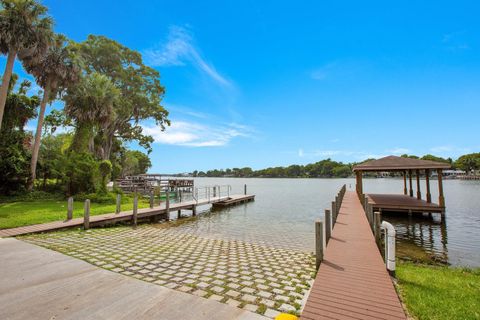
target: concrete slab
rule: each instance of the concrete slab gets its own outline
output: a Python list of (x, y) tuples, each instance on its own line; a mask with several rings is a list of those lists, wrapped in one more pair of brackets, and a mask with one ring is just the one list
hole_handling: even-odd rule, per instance
[(0, 254), (2, 261), (0, 265), (0, 319), (173, 319), (234, 319), (245, 320), (268, 319), (263, 316), (211, 300), (180, 292), (95, 267), (87, 263), (59, 253), (14, 239), (0, 239)]

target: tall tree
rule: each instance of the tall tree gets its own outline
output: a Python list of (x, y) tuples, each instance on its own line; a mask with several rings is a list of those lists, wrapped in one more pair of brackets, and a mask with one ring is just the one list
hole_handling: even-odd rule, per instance
[(8, 93), (5, 110), (4, 124), (0, 130), (0, 193), (8, 194), (18, 190), (22, 190), (25, 186), (28, 176), (29, 149), (31, 138), (30, 134), (24, 130), (27, 121), (35, 117), (39, 102), (38, 96), (27, 96), (26, 93), (30, 87), (30, 82), (24, 81), (15, 89), (15, 85), (18, 77), (13, 73)]
[(46, 7), (33, 0), (1, 0), (0, 21), (0, 52), (8, 57), (0, 89), (0, 128), (1, 128), (9, 84), (15, 60), (18, 55), (21, 60), (24, 57), (31, 57), (39, 55), (46, 51), (52, 34), (52, 19), (46, 15), (47, 11)]
[(109, 124), (112, 120), (114, 116), (114, 111), (113, 106), (119, 98), (119, 91), (110, 80), (107, 76), (97, 73), (93, 73), (82, 78), (76, 86), (67, 89), (67, 93), (64, 98), (65, 102), (65, 112), (67, 116), (72, 119), (75, 126), (75, 133), (71, 147), (72, 150), (80, 153), (94, 152), (94, 139), (95, 132)]
[(27, 71), (33, 75), (36, 79), (37, 84), (43, 88), (43, 97), (41, 102), (32, 154), (30, 169), (30, 178), (27, 186), (27, 190), (31, 190), (36, 177), (36, 169), (41, 140), (46, 105), (57, 97), (58, 94), (78, 81), (80, 69), (76, 62), (72, 52), (69, 48), (67, 40), (65, 36), (59, 34), (54, 36), (54, 40), (44, 55), (25, 59), (24, 64)]
[(159, 80), (160, 76), (158, 71), (143, 64), (141, 54), (126, 47), (115, 41), (102, 36), (90, 35), (87, 40), (77, 45), (79, 53), (83, 60), (86, 73), (98, 72), (109, 77), (112, 82), (120, 91), (120, 97), (113, 106), (115, 112), (112, 121), (104, 125), (98, 133), (96, 140), (100, 143), (97, 152), (97, 156), (103, 159), (109, 159), (116, 138), (126, 141), (138, 141), (140, 145), (149, 149), (153, 138), (143, 134), (140, 122), (147, 119), (152, 119), (163, 129), (165, 125), (169, 125), (168, 112), (160, 105), (165, 91)]

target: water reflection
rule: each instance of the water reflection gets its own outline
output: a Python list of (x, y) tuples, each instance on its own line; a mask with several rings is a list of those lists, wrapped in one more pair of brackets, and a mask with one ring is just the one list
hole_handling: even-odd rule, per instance
[[(257, 243), (264, 245), (314, 252), (314, 221), (323, 217), (324, 210), (330, 207), (332, 198), (344, 183), (349, 190), (353, 189), (356, 182), (352, 179), (252, 179), (230, 178), (195, 178), (196, 186), (231, 184), (233, 188), (232, 193), (243, 193), (243, 185), (248, 184), (248, 192), (256, 195), (256, 201), (214, 212), (210, 212), (208, 207), (203, 209), (207, 213), (193, 219), (184, 219), (178, 227), (187, 232), (209, 237), (233, 239)], [(398, 252), (402, 257), (418, 260), (430, 260), (465, 266), (480, 267), (480, 181), (446, 180), (444, 184), (447, 210), (445, 214), (446, 223), (441, 224), (439, 214), (419, 216), (414, 214), (410, 217), (406, 214), (383, 214), (384, 219), (394, 224), (398, 231)], [(366, 192), (377, 193), (403, 193), (403, 179), (364, 179), (364, 188)], [(435, 182), (432, 182), (432, 198), (437, 199)]]
[(445, 218), (441, 221), (439, 214), (414, 214), (410, 215), (403, 213), (383, 213), (383, 218), (394, 225), (397, 233), (397, 256), (403, 259), (425, 262), (432, 262), (446, 264), (448, 263), (448, 247), (447, 222)]

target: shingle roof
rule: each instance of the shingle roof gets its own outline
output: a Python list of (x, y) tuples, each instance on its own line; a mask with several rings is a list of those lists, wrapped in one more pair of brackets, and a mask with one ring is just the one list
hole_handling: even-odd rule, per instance
[(407, 170), (414, 170), (418, 169), (422, 170), (427, 169), (448, 169), (452, 167), (449, 164), (445, 163), (427, 160), (423, 160), (417, 159), (400, 157), (396, 156), (388, 156), (383, 158), (375, 160), (368, 161), (364, 163), (357, 165), (353, 167), (353, 171), (384, 171)]

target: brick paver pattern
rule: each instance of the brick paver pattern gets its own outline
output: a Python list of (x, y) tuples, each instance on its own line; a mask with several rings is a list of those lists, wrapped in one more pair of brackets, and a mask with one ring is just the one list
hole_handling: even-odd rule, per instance
[(21, 239), (86, 261), (97, 266), (132, 277), (198, 296), (219, 301), (227, 304), (274, 318), (280, 311), (298, 314), (302, 306), (302, 302), (312, 282), (315, 273), (314, 260), (312, 254), (297, 250), (278, 248), (232, 239), (214, 239), (187, 233), (174, 227), (160, 228), (150, 225), (142, 225), (136, 229), (126, 226), (85, 230), (81, 229), (25, 236)]

